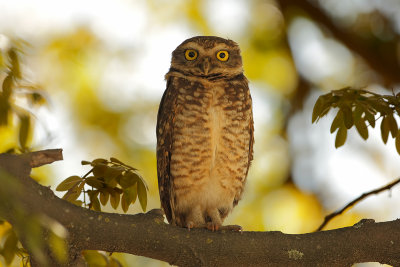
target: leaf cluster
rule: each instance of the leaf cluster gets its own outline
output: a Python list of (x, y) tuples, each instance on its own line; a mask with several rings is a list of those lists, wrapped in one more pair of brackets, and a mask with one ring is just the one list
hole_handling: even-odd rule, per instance
[(375, 127), (377, 119), (382, 118), (380, 126), (382, 141), (386, 144), (390, 133), (395, 140), (395, 145), (398, 153), (400, 154), (400, 131), (395, 116), (400, 116), (400, 93), (389, 95), (383, 95), (360, 89), (355, 89), (348, 87), (342, 89), (331, 91), (330, 93), (320, 96), (315, 103), (312, 115), (312, 123), (316, 122), (325, 115), (333, 108), (337, 108), (337, 113), (331, 125), (330, 132), (333, 133), (337, 130), (335, 142), (336, 149), (345, 143), (347, 136), (347, 131), (354, 126), (361, 137), (365, 140), (369, 138), (368, 126)]
[[(110, 160), (99, 158), (92, 161), (82, 161), (82, 165), (89, 165), (92, 167), (90, 171), (82, 177), (74, 175), (67, 178), (58, 185), (56, 191), (67, 191), (62, 198), (79, 206), (86, 205), (91, 209), (101, 212), (101, 205), (104, 206), (109, 202), (114, 209), (117, 209), (120, 203), (124, 212), (127, 212), (130, 205), (135, 203), (137, 197), (144, 212), (146, 210), (147, 202), (147, 194), (148, 186), (136, 169), (111, 156)], [(83, 192), (84, 201), (78, 200), (78, 198)], [(85, 190), (85, 185), (89, 186), (91, 189)], [(89, 204), (86, 203), (86, 197), (89, 197)]]
[(22, 97), (28, 102), (30, 106), (38, 106), (42, 105), (46, 102), (44, 97), (36, 85), (29, 83), (24, 83), (21, 72), (20, 53), (17, 48), (11, 47), (3, 56), (3, 52), (0, 58), (5, 58), (5, 68), (0, 71), (0, 78), (6, 74), (1, 84), (0, 97), (0, 127), (5, 126), (10, 126), (12, 122), (12, 119), (15, 115), (18, 119), (18, 135), (19, 148), (12, 148), (9, 152), (17, 151), (22, 152), (29, 152), (28, 143), (30, 134), (33, 128), (33, 115), (26, 109), (16, 105), (15, 102), (15, 95)]

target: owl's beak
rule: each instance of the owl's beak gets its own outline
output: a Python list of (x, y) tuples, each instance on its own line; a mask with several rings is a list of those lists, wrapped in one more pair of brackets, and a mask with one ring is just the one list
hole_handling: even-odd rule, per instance
[(204, 75), (208, 75), (210, 68), (210, 58), (206, 57), (203, 61), (201, 67), (204, 74)]

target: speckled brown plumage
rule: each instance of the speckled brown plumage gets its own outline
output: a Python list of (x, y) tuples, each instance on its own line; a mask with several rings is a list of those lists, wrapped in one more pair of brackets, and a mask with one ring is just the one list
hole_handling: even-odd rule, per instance
[[(157, 122), (157, 169), (161, 204), (168, 220), (171, 224), (183, 227), (207, 227), (214, 230), (220, 228), (224, 219), (241, 198), (253, 152), (253, 130), (252, 103), (247, 80), (243, 74), (242, 63), (239, 46), (233, 41), (217, 37), (198, 36), (186, 40), (173, 51), (170, 71), (166, 74), (167, 86), (159, 107)], [(198, 54), (194, 60), (186, 60), (185, 53), (188, 49), (195, 50)], [(216, 55), (220, 51), (227, 51), (229, 56), (227, 61), (218, 60)]]

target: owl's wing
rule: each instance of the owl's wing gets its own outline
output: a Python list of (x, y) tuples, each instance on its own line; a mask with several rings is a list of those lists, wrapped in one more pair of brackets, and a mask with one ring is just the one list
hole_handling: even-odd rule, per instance
[[(247, 178), (248, 172), (252, 161), (253, 159), (253, 154), (254, 134), (254, 124), (252, 110), (252, 100), (249, 89), (247, 79), (243, 76), (242, 75), (243, 78), (242, 85), (249, 96), (247, 98), (243, 104), (244, 105), (244, 109), (248, 110), (249, 114), (249, 123), (248, 127), (249, 133), (249, 142), (248, 159), (247, 168), (245, 176), (245, 181)], [(233, 206), (236, 206), (241, 197), (243, 191), (241, 191), (239, 195), (235, 196), (234, 203), (233, 201)]]
[(157, 168), (158, 182), (161, 205), (169, 222), (172, 220), (172, 211), (173, 199), (170, 199), (173, 195), (172, 179), (170, 171), (171, 152), (172, 148), (173, 124), (175, 114), (176, 92), (172, 86), (171, 78), (169, 78), (167, 82), (167, 88), (164, 93), (158, 110), (156, 131), (157, 139)]

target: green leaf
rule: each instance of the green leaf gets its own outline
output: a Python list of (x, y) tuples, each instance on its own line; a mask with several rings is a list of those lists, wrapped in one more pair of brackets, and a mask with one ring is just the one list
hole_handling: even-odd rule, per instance
[(93, 168), (93, 175), (96, 177), (104, 177), (105, 175), (105, 173), (108, 168), (109, 167), (105, 164), (98, 162), (100, 163), (96, 163)]
[(387, 118), (389, 124), (389, 128), (392, 136), (394, 139), (397, 135), (398, 130), (398, 126), (396, 121), (393, 116), (393, 114), (389, 114), (388, 113)]
[(147, 201), (147, 190), (145, 185), (141, 179), (140, 182), (137, 183), (137, 192), (139, 200), (140, 203), (143, 211), (146, 211)]
[(116, 163), (123, 165), (126, 165), (121, 161), (116, 158), (112, 157), (111, 156), (110, 161)]
[(7, 102), (10, 96), (12, 91), (13, 79), (12, 75), (7, 75), (3, 82), (2, 87), (2, 95)]
[(89, 203), (89, 207), (94, 210), (100, 212), (101, 210), (100, 203), (98, 198), (96, 194), (93, 194), (89, 195), (89, 197), (91, 202)]
[(104, 183), (100, 180), (99, 179), (99, 178), (92, 176), (85, 178), (85, 180), (86, 184), (93, 187), (97, 189), (103, 188), (104, 187)]
[(122, 208), (125, 213), (126, 213), (128, 209), (130, 204), (136, 200), (137, 196), (137, 188), (136, 184), (126, 189), (125, 189), (122, 196), (121, 203)]
[(108, 267), (121, 267), (123, 266), (118, 260), (114, 258), (110, 258), (110, 261)]
[(11, 70), (13, 75), (18, 78), (21, 78), (20, 66), (18, 56), (16, 52), (15, 48), (11, 48), (8, 53), (9, 59), (10, 57), (11, 65)]
[(109, 180), (107, 180), (111, 177), (110, 176), (105, 178), (105, 181), (107, 185), (107, 187), (114, 188), (117, 186), (118, 182), (121, 179), (119, 178), (123, 176), (121, 175), (117, 176), (115, 179)]
[(368, 139), (368, 129), (366, 125), (364, 120), (362, 119), (358, 119), (360, 120), (355, 121), (355, 125), (357, 130), (360, 135), (364, 140)]
[(124, 194), (121, 199), (121, 205), (122, 209), (124, 212), (125, 213), (128, 211), (130, 203), (128, 203), (124, 198)]
[(314, 106), (312, 114), (312, 123), (314, 123), (317, 119), (319, 115), (320, 114), (322, 109), (323, 101), (322, 97), (320, 96), (317, 100)]
[(335, 132), (337, 128), (338, 129), (341, 125), (343, 125), (344, 121), (343, 123), (343, 112), (340, 110), (339, 110), (332, 123), (330, 130), (331, 133)]
[(73, 203), (74, 202), (75, 202), (78, 197), (79, 197), (82, 192), (82, 190), (85, 184), (85, 182), (81, 182), (78, 186), (75, 186), (68, 190), (64, 196), (61, 198), (63, 199)]
[(344, 106), (340, 108), (343, 112), (344, 118), (344, 124), (348, 130), (349, 129), (353, 126), (353, 117), (351, 109), (347, 106)]
[(371, 112), (367, 110), (366, 109), (364, 117), (374, 129), (375, 126), (375, 115)]
[(5, 260), (7, 265), (10, 265), (14, 258), (17, 248), (18, 239), (14, 231), (12, 230), (10, 230), (3, 247), (2, 254)]
[(104, 189), (100, 191), (100, 201), (103, 206), (105, 206), (107, 203), (109, 199), (110, 193), (105, 190)]
[(335, 147), (338, 148), (344, 144), (346, 140), (347, 136), (347, 129), (344, 127), (340, 127), (337, 133), (335, 141)]
[(92, 166), (95, 166), (99, 164), (107, 164), (108, 162), (106, 159), (102, 158), (98, 158), (96, 159), (91, 162)]
[(28, 137), (30, 129), (30, 116), (28, 115), (22, 115), (18, 118), (20, 119), (19, 136), (19, 143), (21, 148), (26, 148)]
[(130, 171), (128, 171), (120, 178), (119, 183), (120, 184), (122, 188), (127, 188), (133, 186), (136, 182), (140, 180), (139, 176), (135, 173)]
[(388, 139), (389, 133), (389, 122), (387, 118), (388, 117), (384, 117), (381, 122), (381, 134), (383, 142), (386, 144)]
[(114, 163), (124, 166), (125, 169), (137, 170), (137, 169), (124, 163), (116, 158), (112, 157), (111, 156), (110, 160), (113, 164)]
[(70, 176), (63, 181), (57, 186), (56, 191), (66, 191), (70, 189), (76, 185), (83, 180), (82, 179), (82, 178), (78, 176)]
[(86, 250), (82, 253), (83, 255), (85, 260), (89, 267), (102, 267), (102, 266), (106, 267), (108, 263), (107, 260), (106, 256), (102, 254), (97, 251), (91, 250)]
[(398, 154), (400, 155), (400, 131), (398, 131), (398, 133), (396, 137), (395, 142), (396, 149)]
[(124, 170), (125, 169), (119, 166), (107, 166), (107, 168), (104, 173), (104, 179), (107, 184), (114, 180), (115, 179), (120, 175), (121, 175)]
[(52, 253), (60, 264), (63, 265), (63, 263), (66, 263), (68, 257), (67, 250), (67, 244), (65, 240), (61, 237), (51, 231), (49, 231), (49, 240), (48, 238), (49, 246), (50, 248)]
[(117, 209), (120, 201), (120, 194), (117, 190), (113, 190), (111, 193), (110, 200), (111, 206), (115, 209)]

